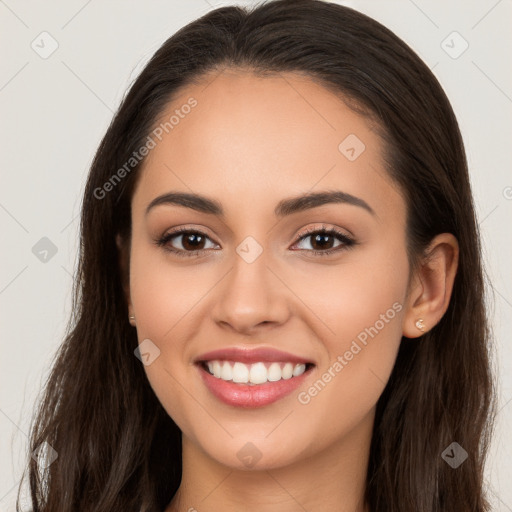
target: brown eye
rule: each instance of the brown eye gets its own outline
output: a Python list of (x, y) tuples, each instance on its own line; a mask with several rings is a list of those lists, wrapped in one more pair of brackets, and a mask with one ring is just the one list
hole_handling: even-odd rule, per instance
[[(166, 234), (161, 239), (154, 241), (160, 247), (179, 256), (196, 256), (207, 251), (206, 243), (211, 240), (206, 234), (198, 230), (184, 229), (179, 229)], [(348, 248), (357, 244), (356, 242), (343, 233), (333, 228), (329, 229), (324, 228), (311, 230), (307, 232), (299, 238), (299, 244), (308, 239), (312, 239), (311, 248), (300, 249), (320, 256), (328, 255)], [(182, 247), (175, 247), (176, 243)], [(337, 239), (339, 243), (334, 245)]]
[[(194, 256), (203, 251), (206, 251), (205, 243), (210, 239), (206, 234), (196, 230), (184, 229), (180, 229), (166, 234), (156, 242), (157, 245), (162, 247), (170, 252), (174, 253), (179, 256)], [(172, 246), (177, 243), (178, 247)]]
[[(328, 255), (348, 248), (356, 244), (356, 242), (343, 233), (333, 228), (328, 229), (324, 228), (311, 230), (299, 238), (299, 244), (306, 240), (311, 239), (311, 249), (302, 249), (317, 255)], [(339, 242), (337, 245), (333, 246), (337, 239)]]

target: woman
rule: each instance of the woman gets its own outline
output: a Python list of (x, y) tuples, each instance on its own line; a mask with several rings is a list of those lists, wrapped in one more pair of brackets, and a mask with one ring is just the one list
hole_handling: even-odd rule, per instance
[(83, 200), (79, 268), (75, 284), (74, 317), (54, 367), (32, 431), (31, 451), (40, 450), (39, 464), (31, 460), (29, 471), (33, 511), (227, 511), (244, 509), (258, 511), (489, 511), (483, 485), (483, 470), (493, 411), (493, 382), (490, 370), (480, 246), (462, 138), (449, 101), (432, 73), (405, 43), (377, 22), (349, 8), (314, 0), (277, 0), (249, 9), (222, 7), (187, 25), (163, 44), (133, 84), (102, 141), (91, 168)]

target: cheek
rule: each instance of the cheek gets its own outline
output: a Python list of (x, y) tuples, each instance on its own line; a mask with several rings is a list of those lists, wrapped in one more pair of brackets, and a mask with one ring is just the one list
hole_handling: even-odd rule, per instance
[(201, 289), (194, 281), (192, 267), (180, 267), (167, 260), (163, 251), (142, 242), (135, 242), (132, 246), (130, 265), (130, 295), (137, 320), (137, 329), (139, 333), (139, 339), (142, 336), (157, 340), (163, 340), (168, 335), (170, 336), (174, 325), (179, 322), (199, 299), (201, 295)]
[[(303, 263), (292, 268), (282, 268), (280, 272), (285, 275), (283, 280), (293, 284), (293, 291), (313, 312), (319, 327), (318, 331), (330, 342), (325, 344), (329, 351), (331, 358), (339, 354), (347, 344), (347, 340), (351, 340), (366, 329), (378, 322), (378, 329), (391, 335), (401, 334), (401, 316), (398, 305), (393, 308), (393, 304), (399, 303), (403, 308), (407, 290), (409, 267), (405, 247), (397, 240), (395, 244), (391, 242), (367, 247), (348, 252), (334, 265)], [(384, 315), (385, 329), (382, 329), (381, 315)]]
[(322, 322), (330, 328), (321, 330), (327, 333), (322, 340), (328, 354), (312, 386), (304, 390), (299, 400), (310, 413), (319, 427), (324, 422), (335, 424), (338, 431), (350, 431), (372, 410), (383, 391), (394, 365), (402, 334), (402, 320), (405, 308), (405, 300), (409, 268), (405, 250), (392, 251), (388, 249), (363, 252), (331, 273), (329, 279), (320, 280), (320, 275), (316, 275), (316, 283), (322, 283), (322, 294), (311, 294), (303, 300), (320, 314)]

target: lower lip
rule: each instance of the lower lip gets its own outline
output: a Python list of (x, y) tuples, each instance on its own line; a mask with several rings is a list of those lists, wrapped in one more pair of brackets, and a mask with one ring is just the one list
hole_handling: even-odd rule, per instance
[(309, 375), (314, 367), (312, 367), (299, 376), (272, 382), (256, 385), (250, 385), (238, 383), (223, 380), (212, 375), (198, 363), (198, 368), (203, 381), (212, 394), (226, 404), (238, 407), (247, 408), (256, 408), (271, 404), (288, 395), (298, 388), (305, 380)]

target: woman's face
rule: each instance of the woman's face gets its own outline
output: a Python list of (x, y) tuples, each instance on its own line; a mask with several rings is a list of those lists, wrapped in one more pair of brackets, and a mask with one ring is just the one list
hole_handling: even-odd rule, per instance
[[(160, 402), (182, 431), (185, 438), (203, 454), (226, 466), (244, 468), (256, 461), (258, 469), (285, 466), (335, 446), (354, 446), (354, 440), (371, 436), (375, 405), (390, 375), (403, 332), (409, 271), (406, 249), (404, 199), (383, 168), (381, 141), (365, 119), (354, 113), (335, 95), (301, 75), (286, 73), (269, 79), (227, 69), (218, 76), (209, 75), (203, 83), (184, 88), (158, 121), (171, 123), (152, 134), (153, 143), (133, 197), (130, 267), (130, 311), (134, 316), (148, 379)], [(249, 365), (236, 355), (215, 355), (222, 378), (209, 375), (199, 361), (206, 352), (234, 348), (248, 349), (275, 349), (292, 355), (261, 354)], [(200, 211), (192, 200), (186, 206), (161, 197), (171, 193), (198, 195), (216, 203), (223, 214)], [(315, 364), (302, 375), (284, 379), (279, 370), (298, 360)], [(236, 364), (237, 379), (279, 379), (252, 385), (232, 382), (223, 360)], [(338, 201), (297, 201), (301, 196), (338, 192)], [(165, 237), (177, 228), (184, 228), (193, 232)], [(321, 228), (338, 233), (321, 235)]]

